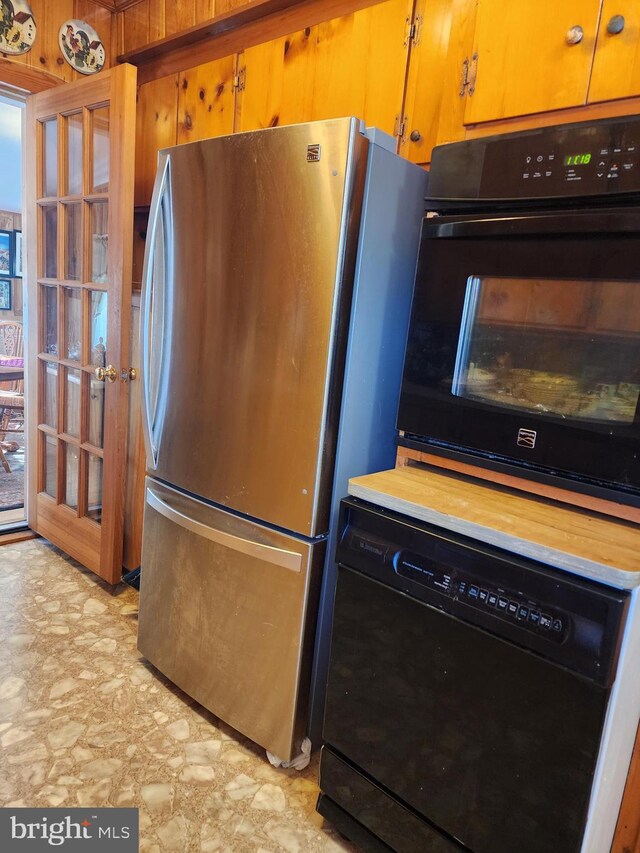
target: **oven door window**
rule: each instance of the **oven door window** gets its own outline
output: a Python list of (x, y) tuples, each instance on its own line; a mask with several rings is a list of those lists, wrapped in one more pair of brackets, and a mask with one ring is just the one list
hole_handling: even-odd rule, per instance
[(453, 395), (525, 412), (564, 418), (633, 424), (640, 391), (640, 311), (634, 309), (634, 301), (640, 306), (640, 288), (636, 282), (470, 275), (467, 282), (451, 388)]

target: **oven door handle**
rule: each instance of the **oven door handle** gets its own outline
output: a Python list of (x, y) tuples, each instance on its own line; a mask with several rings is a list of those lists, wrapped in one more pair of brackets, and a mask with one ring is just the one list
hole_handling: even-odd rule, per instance
[(453, 221), (449, 217), (440, 219), (436, 217), (425, 219), (423, 223), (423, 237), (434, 238), (504, 237), (521, 236), (553, 236), (561, 238), (567, 235), (582, 234), (598, 234), (605, 236), (619, 234), (640, 233), (640, 209), (579, 212), (572, 211), (540, 214), (517, 214), (479, 218), (467, 217), (460, 217)]

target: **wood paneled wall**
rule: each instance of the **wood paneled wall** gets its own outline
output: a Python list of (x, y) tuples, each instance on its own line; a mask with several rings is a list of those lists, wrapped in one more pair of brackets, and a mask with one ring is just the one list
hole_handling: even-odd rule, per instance
[(150, 43), (174, 34), (245, 4), (248, 0), (142, 0), (131, 7), (117, 14), (117, 36), (118, 46), (117, 55), (142, 47)]
[(58, 41), (59, 28), (67, 19), (76, 18), (86, 21), (94, 27), (104, 44), (106, 56), (105, 68), (114, 63), (116, 52), (116, 42), (113, 37), (116, 29), (116, 15), (92, 0), (29, 0), (37, 27), (36, 39), (30, 51), (20, 56), (11, 56), (2, 54), (7, 60), (49, 73), (65, 81), (77, 80), (83, 76), (74, 70), (63, 58)]

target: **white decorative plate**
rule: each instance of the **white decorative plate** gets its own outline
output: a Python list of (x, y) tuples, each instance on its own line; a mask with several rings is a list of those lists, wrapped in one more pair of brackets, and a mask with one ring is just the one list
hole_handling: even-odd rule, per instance
[[(103, 43), (91, 25), (84, 21), (77, 19), (69, 19), (61, 25), (59, 32), (59, 43), (62, 54), (67, 62), (77, 71), (83, 74), (92, 74), (98, 72), (103, 68), (105, 61), (105, 51)], [(0, 0), (1, 4), (9, 0)]]
[(27, 53), (31, 48), (36, 36), (36, 23), (31, 9), (28, 3), (23, 0), (0, 0), (0, 53), (14, 55)]

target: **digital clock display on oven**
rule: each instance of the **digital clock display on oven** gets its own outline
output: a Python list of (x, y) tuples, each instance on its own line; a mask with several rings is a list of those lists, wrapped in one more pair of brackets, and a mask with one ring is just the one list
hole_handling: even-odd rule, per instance
[(578, 154), (573, 154), (565, 156), (564, 161), (564, 166), (570, 166), (585, 165), (589, 163), (592, 157), (591, 153), (582, 153)]

